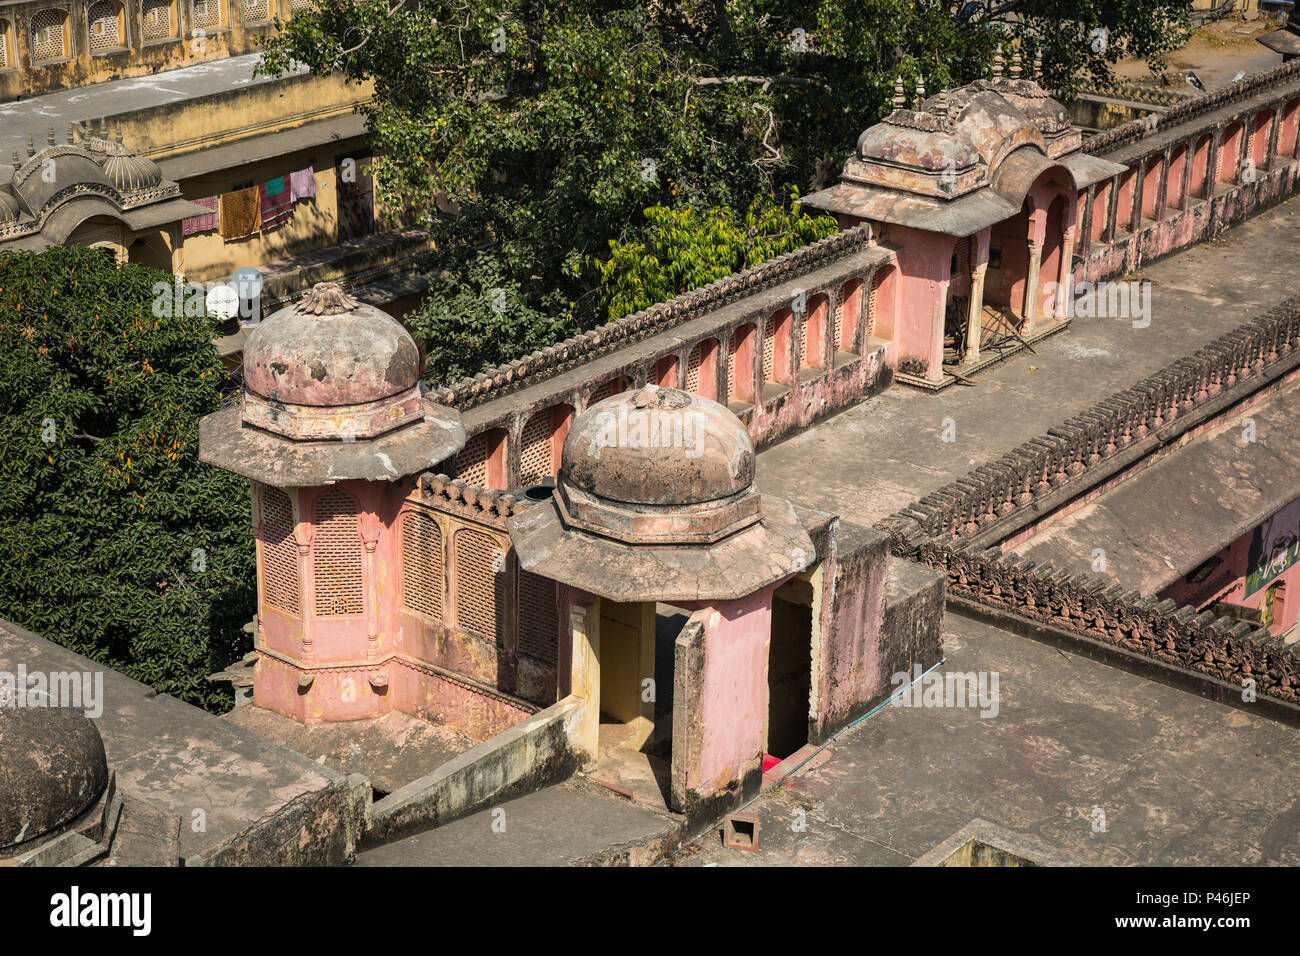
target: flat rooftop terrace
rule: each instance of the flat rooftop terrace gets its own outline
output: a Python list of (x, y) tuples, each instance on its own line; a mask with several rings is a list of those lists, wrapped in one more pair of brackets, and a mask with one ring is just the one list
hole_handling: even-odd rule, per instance
[[(86, 121), (116, 114), (184, 101), (249, 86), (276, 82), (281, 78), (265, 76), (253, 77), (253, 71), (262, 56), (259, 52), (190, 66), (146, 76), (111, 81), (0, 104), (0, 162), (9, 163), (12, 148), (18, 148), (21, 157), (26, 157), (26, 137), (31, 134), (37, 151), (46, 145), (48, 128), (54, 126), (56, 143), (65, 143), (67, 123)], [(310, 72), (304, 67), (299, 72)]]
[[(1135, 329), (1130, 319), (1075, 318), (1068, 329), (1035, 344), (1036, 355), (1025, 350), (974, 377), (975, 386), (956, 385), (935, 394), (897, 385), (760, 453), (757, 474), (759, 489), (867, 525), (872, 524), (1210, 342), (1297, 292), (1296, 248), (1300, 241), (1300, 203), (1294, 198), (1208, 241), (1183, 250), (1125, 279), (1151, 281), (1151, 326)], [(944, 442), (941, 436), (950, 418), (956, 441)]]
[[(1040, 842), (1086, 865), (1300, 865), (1300, 797), (1293, 783), (1300, 772), (1300, 734), (1290, 727), (950, 613), (945, 622), (946, 661), (936, 672), (997, 672), (1000, 703), (996, 716), (981, 718), (978, 707), (885, 707), (837, 739), (796, 774), (746, 808), (760, 817), (759, 848), (754, 852), (724, 849), (715, 830), (671, 859), (673, 865), (764, 866), (909, 865), (977, 817)], [(1098, 810), (1104, 812), (1105, 830), (1093, 830)], [(797, 833), (792, 825), (802, 819), (807, 828)]]

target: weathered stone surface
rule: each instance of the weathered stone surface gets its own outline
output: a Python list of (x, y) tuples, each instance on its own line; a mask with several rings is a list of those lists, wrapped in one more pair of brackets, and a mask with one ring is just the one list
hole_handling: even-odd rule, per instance
[(80, 815), (102, 794), (109, 777), (104, 745), (93, 722), (79, 711), (63, 707), (18, 708), (10, 700), (0, 707), (0, 854), (14, 845), (49, 834)]

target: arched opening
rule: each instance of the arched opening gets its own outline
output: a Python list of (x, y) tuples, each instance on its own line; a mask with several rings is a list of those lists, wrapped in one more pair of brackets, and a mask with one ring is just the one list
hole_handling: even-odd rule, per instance
[(754, 324), (746, 324), (735, 330), (731, 338), (728, 354), (727, 376), (728, 400), (750, 403), (755, 402), (754, 371), (754, 341), (756, 333)]
[(12, 68), (16, 62), (13, 37), (13, 26), (9, 19), (0, 17), (0, 70)]
[(118, 220), (109, 216), (92, 216), (76, 226), (64, 240), (64, 244), (103, 249), (116, 259), (120, 259), (125, 253), (123, 246), (123, 224)]
[(445, 581), (445, 562), (443, 532), (435, 516), (424, 511), (408, 510), (401, 517), (402, 552), (402, 588), (404, 608), (440, 624), (443, 620)]
[(463, 631), (494, 642), (499, 646), (502, 642), (501, 623), (504, 618), (504, 601), (509, 588), (498, 586), (498, 575), (508, 575), (512, 569), (510, 561), (501, 561), (501, 555), (508, 552), (508, 544), (487, 533), (471, 528), (464, 528), (454, 533), (454, 572), (457, 627)]
[(1018, 316), (1023, 313), (1025, 284), (1028, 272), (1030, 218), (1033, 204), (1026, 199), (1017, 215), (991, 227), (989, 252), (984, 297), (985, 305), (993, 307), (1001, 314)]
[(1222, 138), (1216, 168), (1215, 183), (1235, 184), (1239, 172), (1242, 132), (1242, 125), (1239, 121), (1233, 123), (1228, 126)]
[(678, 359), (676, 355), (670, 355), (662, 358), (655, 363), (651, 379), (652, 383), (660, 387), (677, 387), (678, 381)]
[(1093, 203), (1091, 209), (1090, 235), (1091, 241), (1102, 241), (1108, 222), (1112, 183), (1108, 180), (1098, 185), (1094, 193)]
[(115, 0), (94, 0), (87, 9), (88, 38), (89, 50), (92, 56), (124, 49), (126, 45), (125, 20), (122, 5)]
[(587, 404), (588, 407), (598, 402), (622, 393), (630, 388), (630, 384), (627, 379), (621, 376), (616, 376), (601, 384), (592, 394)]
[(1274, 115), (1272, 110), (1264, 110), (1254, 118), (1252, 125), (1250, 152), (1250, 157), (1258, 171), (1263, 171), (1267, 169), (1268, 161), (1268, 148), (1271, 135)]
[(69, 58), (71, 54), (71, 40), (67, 15), (66, 11), (56, 8), (47, 8), (38, 11), (31, 16), (30, 25), (30, 50), (33, 63), (38, 64)]
[(767, 319), (764, 325), (762, 345), (762, 385), (765, 389), (769, 385), (789, 385), (791, 380), (790, 361), (791, 331), (793, 320), (792, 309), (786, 307)]
[(854, 278), (845, 283), (840, 289), (839, 300), (835, 313), (835, 326), (833, 338), (835, 348), (844, 352), (856, 354), (859, 350), (857, 340), (862, 308), (862, 281)]
[(268, 616), (267, 610), (271, 608), (292, 616), (301, 614), (298, 552), (292, 503), (287, 493), (271, 486), (259, 486), (260, 513), (256, 531), (261, 568), (259, 579), (261, 604), (260, 613), (264, 621)]
[(506, 432), (504, 428), (493, 428), (471, 436), (456, 457), (456, 474), (458, 478), (475, 486), (492, 490), (505, 490), (506, 479), (505, 466)]
[(142, 14), (141, 27), (142, 40), (146, 43), (173, 38), (177, 36), (178, 22), (174, 4), (176, 0), (143, 0), (141, 7)]
[(1163, 156), (1158, 155), (1148, 160), (1146, 164), (1142, 182), (1142, 207), (1141, 216), (1143, 220), (1153, 221), (1157, 219), (1161, 171), (1163, 163)]
[(167, 272), (172, 272), (172, 253), (160, 233), (155, 235), (140, 237), (132, 242), (127, 251), (128, 262), (145, 266)]
[(1038, 289), (1037, 314), (1046, 317), (1055, 317), (1060, 294), (1059, 285), (1063, 261), (1063, 245), (1067, 198), (1059, 194), (1048, 206)]
[(1115, 220), (1115, 235), (1130, 233), (1133, 227), (1134, 193), (1136, 174), (1136, 169), (1130, 168), (1120, 175), (1117, 196)]
[(1165, 206), (1169, 209), (1175, 211), (1181, 210), (1183, 203), (1183, 183), (1186, 170), (1187, 149), (1186, 144), (1180, 144), (1173, 149), (1166, 177), (1165, 198)]
[(519, 486), (525, 488), (540, 484), (545, 480), (554, 477), (558, 470), (563, 443), (572, 417), (572, 408), (566, 404), (546, 408), (533, 415), (523, 427), (520, 442), (520, 469)]
[(316, 617), (356, 615), (364, 612), (364, 597), (359, 505), (354, 497), (340, 488), (326, 490), (317, 500), (314, 507), (314, 523), (311, 544), (314, 591), (314, 609)]
[(868, 336), (892, 343), (896, 341), (896, 317), (898, 284), (896, 268), (891, 262), (877, 268), (872, 277), (869, 305), (869, 321)]
[(685, 380), (685, 390), (713, 400), (717, 400), (717, 340), (710, 338), (697, 343), (689, 354)]
[(1208, 199), (1211, 179), (1209, 172), (1209, 157), (1212, 140), (1212, 135), (1207, 133), (1198, 140), (1193, 152), (1191, 174), (1189, 188), (1192, 198)]
[(825, 351), (826, 339), (825, 339), (829, 300), (827, 294), (821, 293), (812, 298), (805, 313), (800, 340), (800, 369), (826, 367)]
[(1300, 99), (1296, 99), (1287, 104), (1282, 115), (1282, 122), (1277, 149), (1277, 155), (1284, 157), (1295, 157), (1297, 150), (1298, 131), (1300, 133)]

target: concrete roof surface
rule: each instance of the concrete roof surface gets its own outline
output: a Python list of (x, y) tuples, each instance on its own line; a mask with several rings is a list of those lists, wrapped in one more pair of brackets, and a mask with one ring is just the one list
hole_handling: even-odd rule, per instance
[[(1098, 576), (1148, 596), (1156, 594), (1283, 507), (1300, 497), (1300, 382), (1292, 382), (1256, 406), (1234, 415), (1211, 432), (1200, 436), (1066, 516), (1043, 528), (1013, 550), (1038, 564), (1044, 562), (1076, 572), (1093, 573), (1093, 550), (1104, 549), (1107, 569)], [(1257, 438), (1251, 443), (1242, 440), (1245, 418), (1253, 419)]]

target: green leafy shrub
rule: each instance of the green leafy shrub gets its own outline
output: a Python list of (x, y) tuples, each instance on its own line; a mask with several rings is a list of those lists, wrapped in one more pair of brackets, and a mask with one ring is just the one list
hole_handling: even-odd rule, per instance
[(0, 474), (0, 616), (188, 702), (220, 710), (231, 703), (229, 688), (205, 680), (248, 648), (241, 628), (255, 610), (255, 563), (246, 480), (198, 462), (198, 420), (220, 406), (224, 369), (212, 345), (212, 328), (205, 317), (154, 315), (155, 285), (172, 283), (171, 275), (135, 265), (117, 265), (101, 250), (59, 246), (40, 254), (0, 252)]

